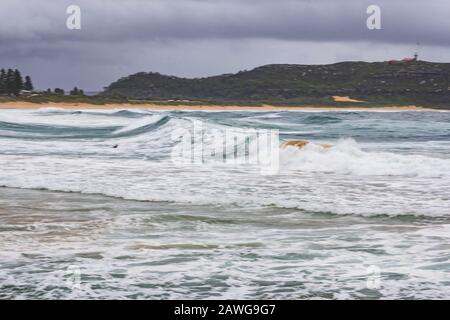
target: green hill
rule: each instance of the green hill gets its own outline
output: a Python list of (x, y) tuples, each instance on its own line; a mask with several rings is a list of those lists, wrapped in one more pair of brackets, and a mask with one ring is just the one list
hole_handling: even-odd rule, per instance
[(366, 105), (412, 104), (439, 107), (450, 107), (450, 63), (415, 62), (392, 64), (381, 62), (372, 63), (362, 62), (345, 62), (327, 65), (290, 65), (286, 64), (262, 66), (249, 71), (195, 79), (181, 78), (153, 73), (139, 73), (122, 78), (105, 88), (103, 95), (120, 97), (139, 100), (192, 100), (219, 103), (269, 103), (277, 105), (312, 104), (325, 104), (336, 105), (331, 96), (349, 96), (354, 99), (364, 100)]

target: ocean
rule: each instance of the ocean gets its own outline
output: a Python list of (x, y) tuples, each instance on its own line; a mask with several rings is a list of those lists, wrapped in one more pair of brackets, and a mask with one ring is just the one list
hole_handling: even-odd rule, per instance
[[(36, 110), (0, 110), (0, 299), (389, 299), (450, 299), (450, 112), (228, 112), (121, 110), (68, 110), (44, 108)], [(210, 162), (194, 163), (173, 161), (173, 150), (195, 122), (201, 122), (208, 138), (203, 143), (216, 143), (212, 136), (228, 129), (278, 130), (280, 140), (300, 139), (312, 142), (303, 149), (290, 147), (279, 149), (279, 167), (275, 174), (262, 174), (259, 166), (243, 163)], [(328, 150), (319, 146), (324, 143), (332, 145)]]

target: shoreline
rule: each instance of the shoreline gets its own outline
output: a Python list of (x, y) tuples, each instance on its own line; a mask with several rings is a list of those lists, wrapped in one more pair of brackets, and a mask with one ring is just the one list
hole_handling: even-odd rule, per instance
[(350, 112), (354, 111), (359, 112), (443, 112), (449, 112), (450, 110), (426, 108), (418, 107), (413, 105), (405, 106), (379, 107), (357, 107), (351, 106), (335, 107), (313, 106), (274, 106), (270, 105), (254, 106), (241, 106), (231, 105), (227, 106), (217, 105), (169, 105), (147, 104), (132, 104), (128, 103), (118, 104), (106, 104), (100, 105), (85, 103), (68, 103), (58, 102), (38, 103), (24, 102), (6, 102), (0, 103), (0, 110), (9, 109), (31, 109), (54, 108), (73, 110), (88, 109), (108, 110), (121, 109), (143, 109), (157, 111), (260, 111), (264, 112), (271, 111), (285, 111), (308, 112), (322, 112), (339, 111)]

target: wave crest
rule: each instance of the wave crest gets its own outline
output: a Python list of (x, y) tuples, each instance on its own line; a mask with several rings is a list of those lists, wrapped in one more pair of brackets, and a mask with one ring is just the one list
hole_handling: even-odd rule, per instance
[(386, 152), (374, 152), (364, 151), (354, 139), (348, 138), (339, 140), (332, 148), (324, 150), (319, 144), (311, 143), (302, 149), (291, 147), (282, 150), (280, 155), (282, 164), (291, 169), (313, 172), (338, 173), (342, 174), (365, 175), (412, 176), (431, 177), (440, 177), (448, 174), (450, 166), (450, 160), (445, 159), (433, 158), (417, 155), (397, 154)]

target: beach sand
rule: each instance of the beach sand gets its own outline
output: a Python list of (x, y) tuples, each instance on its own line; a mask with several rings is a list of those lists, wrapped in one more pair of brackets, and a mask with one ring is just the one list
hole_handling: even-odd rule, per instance
[(348, 96), (333, 96), (334, 101), (339, 102), (345, 102), (360, 103), (365, 102), (365, 101), (353, 99)]
[(158, 111), (171, 111), (175, 110), (186, 111), (297, 111), (301, 112), (352, 111), (388, 112), (410, 112), (414, 111), (423, 112), (429, 111), (438, 112), (445, 112), (449, 110), (434, 109), (418, 107), (413, 105), (405, 106), (379, 107), (358, 107), (350, 106), (334, 107), (312, 106), (274, 106), (270, 105), (254, 106), (242, 106), (230, 105), (226, 106), (218, 105), (168, 105), (146, 104), (106, 104), (100, 105), (84, 103), (60, 103), (50, 102), (41, 104), (28, 102), (7, 102), (5, 103), (0, 103), (0, 109), (30, 109), (51, 108), (74, 109), (145, 109)]

